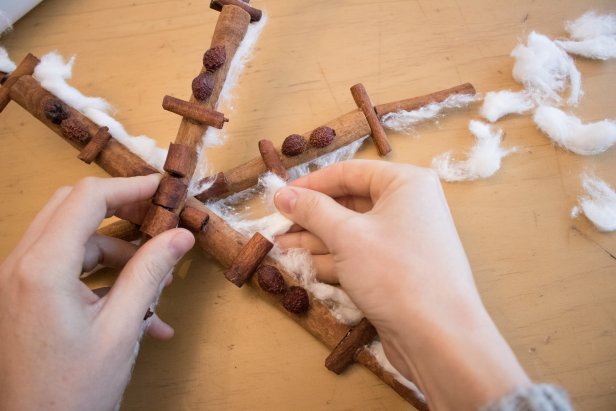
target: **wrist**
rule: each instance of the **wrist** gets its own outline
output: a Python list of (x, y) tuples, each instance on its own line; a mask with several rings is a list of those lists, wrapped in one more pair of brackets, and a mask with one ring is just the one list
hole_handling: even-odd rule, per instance
[(401, 373), (417, 384), (424, 393), (432, 409), (437, 410), (474, 410), (509, 393), (517, 387), (527, 385), (530, 381), (478, 298), (477, 300), (458, 304), (448, 304), (437, 305), (436, 311), (424, 311), (422, 315), (411, 316), (396, 327), (388, 327), (394, 332), (384, 331), (381, 337), (387, 355)]

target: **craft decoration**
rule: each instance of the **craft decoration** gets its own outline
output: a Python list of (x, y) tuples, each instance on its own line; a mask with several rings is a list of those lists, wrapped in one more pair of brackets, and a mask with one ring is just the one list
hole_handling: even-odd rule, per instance
[(263, 259), (272, 248), (274, 244), (259, 233), (255, 233), (252, 237), (235, 258), (230, 267), (225, 273), (225, 277), (231, 282), (241, 288), (245, 282), (249, 280), (256, 269)]
[(258, 142), (259, 151), (267, 170), (272, 172), (284, 180), (288, 180), (289, 178), (287, 171), (284, 167), (281, 161), (280, 156), (278, 152), (271, 141), (266, 139), (263, 139)]
[[(92, 163), (104, 148), (111, 138), (108, 127), (105, 126), (100, 128), (94, 136), (84, 147), (79, 154), (78, 158), (88, 164)], [(61, 103), (56, 107), (65, 107)], [(46, 113), (49, 118), (49, 111), (46, 111)], [(53, 118), (51, 122), (54, 122)]]
[(356, 352), (361, 348), (371, 343), (377, 335), (377, 331), (374, 327), (366, 318), (363, 318), (357, 325), (350, 329), (348, 333), (339, 343), (325, 360), (325, 367), (339, 375), (349, 366), (354, 362)]
[(391, 146), (386, 135), (384, 130), (377, 117), (374, 108), (365, 88), (360, 82), (350, 88), (351, 93), (355, 102), (360, 110), (364, 113), (368, 122), (371, 132), (371, 136), (378, 151), (380, 156), (384, 156), (391, 151)]
[(218, 112), (196, 104), (166, 95), (163, 100), (162, 107), (166, 110), (205, 125), (214, 127), (219, 129), (223, 128), (225, 122), (230, 121), (223, 114)]
[(180, 214), (180, 220), (181, 226), (186, 228), (193, 232), (200, 232), (206, 229), (207, 224), (209, 220), (209, 214), (203, 210), (194, 208), (186, 205)]

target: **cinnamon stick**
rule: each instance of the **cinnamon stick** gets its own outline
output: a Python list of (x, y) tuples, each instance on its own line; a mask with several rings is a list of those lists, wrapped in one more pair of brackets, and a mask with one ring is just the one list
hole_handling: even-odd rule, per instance
[(155, 206), (150, 207), (143, 220), (140, 230), (151, 237), (153, 237), (163, 232), (177, 227), (179, 220), (179, 216), (163, 207), (154, 205)]
[(222, 172), (220, 172), (215, 175), (201, 180), (201, 183), (206, 183), (213, 179), (213, 183), (210, 187), (199, 194), (195, 196), (199, 201), (204, 202), (211, 198), (215, 198), (223, 196), (229, 193), (229, 188), (227, 180), (225, 174)]
[(281, 161), (281, 157), (271, 141), (266, 139), (263, 139), (258, 142), (259, 151), (267, 169), (277, 175), (282, 179), (286, 181), (289, 179), (289, 176)]
[(391, 151), (391, 146), (384, 130), (376, 115), (373, 105), (368, 94), (363, 84), (359, 83), (350, 88), (351, 93), (356, 104), (365, 115), (371, 130), (371, 134), (373, 141), (376, 146), (380, 156), (384, 156)]
[(36, 66), (41, 61), (29, 52), (24, 59), (19, 64), (12, 73), (5, 78), (0, 89), (0, 114), (11, 100), (10, 93), (11, 88), (21, 76), (28, 75), (32, 75)]
[(325, 364), (326, 368), (335, 373), (340, 374), (349, 366), (354, 362), (355, 353), (361, 348), (371, 342), (377, 335), (376, 328), (364, 317), (356, 326), (352, 328), (338, 344), (326, 359)]
[(162, 178), (162, 179), (156, 192), (152, 199), (152, 203), (169, 209), (176, 209), (185, 199), (187, 191), (187, 186), (181, 178), (167, 175)]
[(200, 232), (205, 229), (209, 219), (209, 214), (203, 210), (195, 208), (196, 207), (186, 206), (180, 214), (180, 221), (182, 226), (188, 229), (193, 232)]
[(88, 164), (91, 164), (100, 153), (111, 138), (108, 127), (105, 126), (100, 128), (97, 132), (81, 151), (78, 158)]
[[(318, 149), (310, 146), (306, 151), (296, 156), (282, 156), (281, 160), (284, 168), (288, 169), (307, 162), (347, 145), (369, 134), (371, 130), (365, 115), (360, 111), (354, 110), (329, 122), (324, 125), (336, 130), (336, 137), (332, 143), (326, 147)], [(216, 197), (223, 197), (246, 189), (256, 184), (260, 175), (268, 170), (260, 156), (234, 168), (224, 171), (227, 182), (226, 186), (227, 190), (216, 194)], [(375, 109), (379, 118), (388, 113), (402, 108), (407, 109), (416, 109), (433, 102), (440, 102), (454, 94), (475, 94), (475, 89), (468, 83), (448, 89), (422, 96), (376, 106)], [(304, 139), (308, 140), (312, 130), (303, 134)], [(215, 198), (212, 194), (209, 198)]]
[(223, 128), (225, 122), (229, 121), (222, 113), (209, 109), (200, 105), (179, 99), (166, 95), (163, 100), (162, 106), (166, 110), (187, 118), (199, 123), (214, 127), (219, 129)]
[(402, 110), (409, 111), (416, 110), (426, 105), (433, 103), (440, 103), (452, 95), (463, 94), (475, 95), (476, 91), (474, 87), (471, 83), (465, 83), (455, 87), (421, 96), (379, 105), (375, 106), (376, 115), (379, 119), (386, 114)]
[(262, 11), (253, 7), (248, 5), (249, 1), (235, 0), (210, 0), (210, 8), (217, 11), (222, 11), (223, 7), (229, 5), (233, 5), (241, 8), (245, 11), (250, 15), (251, 22), (259, 21), (262, 16)]
[(192, 173), (192, 169), (196, 160), (196, 154), (193, 148), (184, 144), (180, 144), (170, 143), (170, 145), (163, 169), (168, 173), (180, 177), (184, 177)]
[(263, 259), (272, 248), (273, 244), (259, 233), (255, 233), (238, 254), (233, 261), (230, 267), (225, 273), (225, 277), (235, 285), (241, 287), (253, 274)]

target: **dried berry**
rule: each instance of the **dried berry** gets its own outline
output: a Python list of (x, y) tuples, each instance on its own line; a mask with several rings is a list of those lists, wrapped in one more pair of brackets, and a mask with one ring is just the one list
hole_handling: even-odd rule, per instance
[(226, 61), (226, 51), (224, 46), (217, 46), (207, 50), (204, 54), (203, 59), (203, 64), (205, 68), (209, 71), (215, 71), (222, 67)]
[(323, 126), (316, 129), (311, 133), (310, 138), (310, 144), (314, 147), (318, 148), (322, 148), (327, 146), (332, 143), (336, 135), (335, 130), (327, 126)]
[(296, 156), (304, 152), (307, 147), (307, 143), (303, 136), (296, 134), (292, 134), (287, 137), (284, 141), (282, 145), (282, 149), (281, 150), (284, 155), (289, 156)]
[(282, 275), (278, 269), (270, 265), (261, 265), (257, 271), (258, 282), (261, 288), (265, 291), (272, 294), (282, 294), (285, 290), (285, 284), (284, 279)]
[(64, 120), (69, 119), (70, 114), (65, 105), (59, 100), (55, 98), (50, 98), (45, 104), (44, 109), (45, 115), (52, 123), (56, 124), (60, 124)]
[(192, 83), (192, 88), (193, 94), (198, 101), (204, 101), (208, 99), (211, 95), (213, 90), (214, 84), (214, 78), (212, 73), (207, 71), (202, 73), (195, 77)]
[(288, 311), (297, 314), (302, 314), (306, 312), (309, 308), (309, 300), (308, 295), (305, 289), (297, 286), (293, 286), (289, 287), (283, 296), (282, 301), (283, 307)]
[(70, 140), (83, 144), (85, 144), (89, 141), (91, 137), (86, 126), (82, 122), (77, 119), (73, 118), (69, 118), (61, 122), (60, 127), (64, 136)]

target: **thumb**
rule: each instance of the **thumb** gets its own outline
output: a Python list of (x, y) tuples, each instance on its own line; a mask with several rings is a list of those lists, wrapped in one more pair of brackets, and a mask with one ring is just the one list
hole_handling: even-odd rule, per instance
[(156, 297), (166, 276), (178, 261), (194, 244), (194, 235), (185, 229), (174, 229), (165, 232), (153, 238), (142, 246), (128, 262), (110, 291), (101, 315), (109, 317), (111, 322), (115, 322), (120, 329), (129, 329), (138, 332), (146, 312)]
[(354, 216), (354, 212), (342, 206), (330, 197), (322, 193), (308, 189), (296, 187), (284, 187), (277, 192), (274, 198), (274, 202), (279, 211), (294, 222), (317, 236), (331, 249), (333, 242), (333, 237), (337, 234), (334, 228), (345, 222)]

